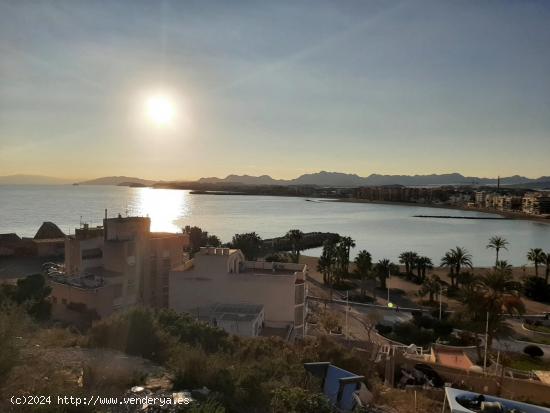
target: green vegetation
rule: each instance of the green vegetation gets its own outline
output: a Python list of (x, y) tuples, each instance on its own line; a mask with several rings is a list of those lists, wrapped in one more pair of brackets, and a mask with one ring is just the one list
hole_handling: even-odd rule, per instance
[(501, 249), (507, 250), (507, 245), (508, 247), (509, 243), (504, 237), (498, 236), (494, 236), (489, 239), (489, 244), (485, 247), (489, 249), (494, 249), (496, 254), (495, 265), (499, 262), (499, 253)]
[(46, 285), (46, 280), (44, 276), (40, 274), (36, 274), (18, 280), (16, 285), (4, 284), (0, 285), (0, 305), (4, 304), (9, 305), (18, 305), (25, 309), (30, 316), (37, 320), (43, 321), (49, 319), (51, 312), (51, 305), (47, 299), (52, 289)]
[(451, 322), (447, 320), (438, 320), (432, 317), (423, 315), (419, 313), (414, 313), (412, 321), (397, 324), (392, 327), (387, 326), (377, 325), (377, 329), (379, 333), (393, 340), (407, 345), (414, 344), (421, 346), (427, 346), (436, 341), (451, 342), (454, 344), (459, 344), (458, 340), (451, 336), (453, 329)]
[(208, 235), (208, 232), (204, 231), (199, 227), (193, 226), (194, 227), (186, 226), (183, 230), (183, 232), (189, 235), (189, 239), (190, 245), (189, 249), (192, 255), (200, 250), (200, 247), (207, 247), (205, 246), (217, 247), (221, 246), (221, 242), (219, 238), (215, 235)]
[(541, 370), (550, 370), (550, 362), (539, 358), (533, 358), (527, 355), (512, 355), (507, 362), (505, 366), (515, 369), (524, 371)]
[(538, 277), (539, 275), (539, 265), (546, 261), (546, 255), (541, 248), (532, 248), (528, 251), (527, 256), (527, 260), (533, 262), (533, 263), (535, 267), (535, 276)]
[[(267, 405), (279, 412), (287, 411), (306, 412), (325, 411), (323, 399), (317, 393), (318, 387), (304, 387), (305, 379), (304, 362), (322, 360), (331, 362), (360, 374), (371, 374), (369, 364), (362, 358), (327, 339), (309, 340), (291, 345), (277, 338), (261, 338), (249, 339), (230, 336), (221, 330), (196, 322), (189, 318), (166, 310), (156, 312), (146, 309), (138, 309), (119, 315), (113, 316), (94, 325), (88, 335), (88, 346), (96, 348), (110, 348), (147, 358), (165, 366), (175, 373), (175, 388), (197, 388), (205, 386), (217, 393), (218, 400), (230, 412), (250, 411), (257, 409), (264, 412)], [(286, 387), (296, 389), (291, 391)]]
[(236, 234), (234, 235), (231, 242), (231, 247), (233, 248), (240, 249), (245, 256), (249, 260), (253, 260), (257, 259), (260, 253), (262, 246), (262, 240), (260, 236), (254, 232), (250, 232), (252, 233)]
[(360, 293), (362, 297), (365, 297), (366, 291), (366, 280), (372, 276), (372, 269), (373, 267), (371, 254), (365, 250), (360, 251), (355, 259), (355, 274), (360, 280)]
[(298, 264), (300, 255), (301, 248), (302, 250), (301, 242), (304, 236), (303, 232), (297, 229), (292, 229), (287, 232), (286, 237), (290, 240), (292, 249), (290, 254), (293, 262)]

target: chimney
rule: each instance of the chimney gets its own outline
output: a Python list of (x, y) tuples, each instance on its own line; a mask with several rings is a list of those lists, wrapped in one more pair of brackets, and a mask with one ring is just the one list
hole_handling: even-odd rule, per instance
[(108, 211), (106, 208), (104, 211), (105, 215), (105, 219), (107, 219), (108, 215)]

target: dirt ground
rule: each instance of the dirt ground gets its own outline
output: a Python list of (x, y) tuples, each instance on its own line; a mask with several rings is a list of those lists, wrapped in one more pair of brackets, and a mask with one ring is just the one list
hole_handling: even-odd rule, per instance
[[(422, 298), (417, 295), (420, 286), (401, 277), (393, 275), (389, 281), (391, 301), (401, 306), (407, 306), (407, 304), (412, 304), (419, 305)], [(317, 270), (317, 257), (306, 256), (302, 255), (300, 258), (300, 262), (308, 265), (308, 275), (322, 285), (322, 275)], [(522, 300), (526, 307), (526, 314), (539, 314), (550, 311), (550, 305), (538, 302), (522, 297)], [(317, 284), (311, 282), (308, 284), (309, 294), (323, 298), (329, 298), (328, 289), (324, 288)], [(527, 276), (534, 275), (534, 268), (530, 267), (513, 267), (512, 271), (514, 276), (518, 281)], [(436, 267), (432, 270), (428, 271), (428, 276), (432, 274), (439, 276), (443, 280), (450, 282), (450, 279), (445, 268)], [(461, 307), (461, 303), (455, 300), (442, 296), (442, 302), (447, 303), (449, 310), (455, 310)], [(481, 275), (487, 272), (489, 268), (477, 267), (470, 270), (476, 275)], [(387, 303), (384, 292), (378, 291), (377, 303), (384, 305)], [(404, 296), (400, 296), (395, 293), (400, 290), (404, 292)], [(539, 275), (543, 274), (545, 268), (539, 268)], [(368, 294), (372, 295), (372, 284), (368, 290)], [(349, 270), (353, 272), (353, 263)], [(400, 271), (404, 271), (403, 267)]]

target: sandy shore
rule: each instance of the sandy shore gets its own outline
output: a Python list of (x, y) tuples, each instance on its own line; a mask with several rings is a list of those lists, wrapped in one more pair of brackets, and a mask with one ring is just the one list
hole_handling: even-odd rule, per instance
[(516, 219), (532, 221), (550, 225), (550, 219), (548, 218), (534, 216), (525, 214), (518, 212), (499, 211), (497, 210), (485, 208), (475, 208), (450, 205), (426, 204), (410, 202), (371, 201), (370, 200), (351, 198), (339, 198), (341, 199), (325, 200), (325, 202), (337, 202), (360, 203), (388, 205), (408, 206), (454, 210), (476, 212), (498, 215), (507, 219)]

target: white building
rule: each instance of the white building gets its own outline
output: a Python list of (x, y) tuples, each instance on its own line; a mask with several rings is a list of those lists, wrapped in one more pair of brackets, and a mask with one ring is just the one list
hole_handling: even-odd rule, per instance
[(201, 249), (194, 258), (171, 270), (169, 278), (169, 307), (177, 311), (186, 312), (200, 319), (205, 308), (222, 305), (254, 305), (263, 307), (263, 324), (254, 335), (279, 335), (287, 338), (304, 336), (306, 283), (307, 266), (302, 264), (247, 261), (241, 251), (236, 249), (206, 247)]

